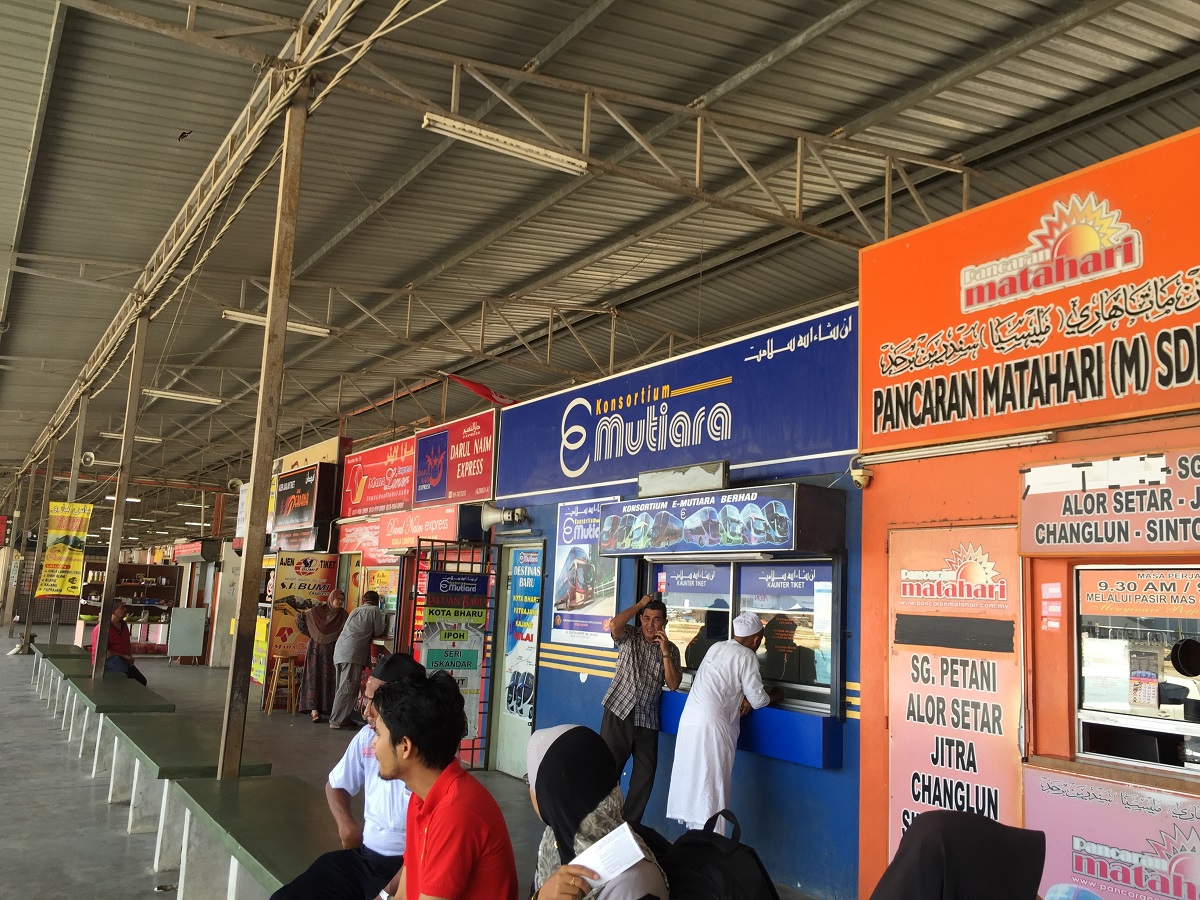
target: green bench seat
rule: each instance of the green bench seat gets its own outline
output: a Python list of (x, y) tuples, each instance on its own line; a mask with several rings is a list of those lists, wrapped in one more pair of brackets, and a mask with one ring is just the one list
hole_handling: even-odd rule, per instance
[[(93, 679), (89, 675), (64, 677), (69, 693), (64, 715), (69, 715), (69, 740), (73, 741), (78, 720), (79, 747), (78, 756), (82, 759), (86, 746), (89, 724), (94, 723), (94, 733), (98, 739), (105, 715), (121, 713), (158, 713), (175, 711), (175, 704), (134, 680), (118, 673), (111, 674)], [(102, 742), (96, 739), (93, 767), (93, 777), (101, 770), (96, 767), (100, 761)]]
[(230, 780), (179, 780), (172, 785), (185, 809), (184, 844), (179, 881), (178, 900), (208, 900), (223, 894), (213, 892), (213, 885), (228, 884), (227, 900), (262, 900), (303, 872), (320, 855), (342, 846), (323, 791), (292, 775)]
[(31, 684), (37, 682), (45, 660), (66, 658), (91, 659), (90, 650), (72, 645), (53, 644), (47, 645), (41, 645), (34, 643), (30, 648), (34, 656), (34, 662), (31, 674)]
[[(111, 771), (108, 800), (112, 803), (128, 801), (130, 805), (127, 826), (128, 834), (157, 831), (154, 871), (178, 868), (180, 864), (183, 830), (183, 811), (170, 787), (171, 782), (181, 779), (211, 779), (216, 778), (220, 745), (221, 721), (217, 716), (183, 717), (173, 713), (157, 714), (114, 714), (105, 718), (99, 740), (107, 742), (111, 736)], [(273, 767), (269, 761), (252, 753), (243, 753), (241, 771), (244, 776), (269, 776)]]

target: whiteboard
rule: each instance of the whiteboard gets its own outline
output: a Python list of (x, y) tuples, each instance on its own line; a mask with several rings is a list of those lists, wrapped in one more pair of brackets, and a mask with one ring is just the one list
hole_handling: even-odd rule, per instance
[(171, 610), (169, 623), (167, 655), (171, 657), (202, 656), (204, 651), (204, 639), (206, 616), (206, 608), (176, 608)]

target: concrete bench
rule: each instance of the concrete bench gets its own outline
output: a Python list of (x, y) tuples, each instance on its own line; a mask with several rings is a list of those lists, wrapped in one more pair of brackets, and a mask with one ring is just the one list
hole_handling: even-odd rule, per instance
[(230, 780), (181, 780), (173, 783), (171, 790), (177, 792), (185, 813), (182, 857), (178, 886), (178, 900), (210, 900), (221, 896), (229, 900), (262, 900), (306, 870), (318, 856), (342, 846), (323, 791), (292, 775)]
[[(181, 779), (212, 779), (216, 777), (222, 721), (216, 717), (186, 718), (174, 713), (157, 714), (113, 714), (105, 717), (98, 740), (111, 742), (111, 769), (108, 803), (130, 802), (127, 833), (157, 832), (154, 871), (179, 868), (181, 860), (184, 813), (176, 792), (171, 791), (171, 782)], [(240, 773), (245, 776), (270, 776), (272, 767), (269, 761), (252, 753), (243, 753)]]
[[(79, 735), (79, 758), (84, 756), (90, 718), (95, 724), (94, 730), (98, 739), (106, 715), (120, 713), (152, 713), (175, 712), (175, 705), (148, 688), (120, 673), (112, 673), (96, 679), (86, 676), (66, 676), (64, 680), (68, 693), (64, 716), (69, 715), (69, 742), (73, 743), (75, 735)], [(102, 751), (103, 742), (96, 740), (92, 774), (107, 770), (109, 754)], [(97, 768), (102, 756), (104, 766)]]
[(35, 684), (38, 680), (39, 674), (42, 668), (42, 662), (49, 659), (64, 658), (86, 659), (90, 661), (90, 650), (72, 645), (53, 644), (49, 645), (41, 645), (34, 643), (30, 648), (34, 656), (31, 678), (31, 684)]
[(60, 703), (64, 711), (64, 729), (66, 726), (66, 702), (70, 697), (65, 683), (68, 678), (89, 678), (92, 673), (92, 664), (90, 659), (80, 659), (72, 657), (44, 659), (41, 666), (39, 697), (45, 697), (47, 709), (52, 709), (52, 717), (58, 717)]

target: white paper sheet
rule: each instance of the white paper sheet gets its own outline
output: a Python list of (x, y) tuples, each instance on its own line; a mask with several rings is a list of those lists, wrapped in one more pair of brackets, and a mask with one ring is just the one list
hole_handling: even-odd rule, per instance
[(644, 858), (641, 848), (636, 841), (629, 825), (625, 823), (592, 845), (573, 860), (571, 864), (586, 867), (601, 876), (597, 880), (585, 879), (595, 887), (605, 884)]

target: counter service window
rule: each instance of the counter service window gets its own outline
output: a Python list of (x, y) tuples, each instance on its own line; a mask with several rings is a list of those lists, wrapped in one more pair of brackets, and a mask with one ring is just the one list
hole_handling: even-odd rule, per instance
[(1079, 725), (1079, 749), (1082, 754), (1112, 757), (1137, 763), (1200, 769), (1200, 567), (1081, 567), (1076, 570)]
[(831, 684), (839, 642), (835, 641), (834, 566), (830, 560), (778, 561), (767, 564), (698, 562), (660, 565), (655, 568), (656, 585), (668, 607), (667, 636), (678, 647), (686, 670), (694, 673), (711, 645), (729, 638), (730, 619), (743, 612), (754, 612), (764, 624), (764, 639), (758, 653), (764, 682), (784, 688), (786, 699), (798, 707), (828, 714), (832, 707)]

